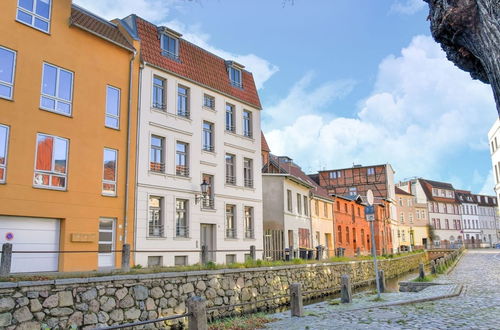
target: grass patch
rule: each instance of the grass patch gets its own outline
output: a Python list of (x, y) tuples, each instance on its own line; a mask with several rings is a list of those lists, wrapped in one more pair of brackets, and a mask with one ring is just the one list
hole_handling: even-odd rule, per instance
[(341, 302), (340, 299), (336, 299), (334, 300), (329, 300), (328, 303), (330, 305), (340, 305)]
[(306, 313), (303, 315), (308, 316), (318, 317), (319, 315), (319, 314), (312, 312), (304, 312)]
[(419, 277), (411, 281), (416, 282), (431, 282), (437, 277), (433, 275), (425, 275), (424, 278), (421, 278)]
[(376, 298), (370, 300), (370, 301), (377, 302), (381, 302), (385, 301), (384, 299), (380, 297), (376, 297)]
[(264, 328), (265, 324), (275, 321), (277, 319), (269, 318), (265, 313), (257, 313), (251, 315), (221, 319), (209, 324), (208, 330), (229, 330), (260, 329)]

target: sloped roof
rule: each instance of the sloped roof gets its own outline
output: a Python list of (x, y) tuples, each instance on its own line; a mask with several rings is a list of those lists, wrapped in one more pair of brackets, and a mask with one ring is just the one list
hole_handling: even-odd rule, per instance
[(401, 195), (413, 196), (412, 194), (407, 192), (403, 190), (398, 187), (395, 187), (395, 193)]
[(482, 195), (477, 194), (473, 194), (478, 205), (481, 206), (495, 207), (499, 205), (498, 204), (496, 196)]
[(454, 190), (453, 186), (451, 185), (452, 184), (435, 181), (423, 179), (418, 179), (428, 200), (439, 202), (452, 203), (457, 202), (459, 201), (455, 198), (451, 198), (434, 196), (432, 194), (432, 188), (438, 188), (443, 189)]
[(269, 147), (266, 139), (265, 136), (261, 130), (261, 150), (264, 151), (269, 152), (271, 151)]
[(90, 12), (83, 8), (73, 4), (71, 10), (70, 25), (80, 28), (114, 44), (133, 52), (134, 48), (133, 46), (120, 31), (116, 25)]
[[(261, 109), (261, 105), (252, 73), (245, 70), (241, 70), (243, 88), (235, 87), (230, 82), (226, 62), (223, 58), (217, 56), (179, 37), (179, 61), (162, 55), (161, 44), (159, 36), (158, 26), (155, 25), (139, 17), (132, 15), (132, 20), (128, 17), (123, 20), (124, 24), (127, 24), (129, 29), (137, 29), (136, 34), (141, 42), (141, 57), (142, 61), (159, 68), (206, 87), (212, 89), (241, 101), (256, 108)], [(133, 20), (136, 24), (130, 24)]]

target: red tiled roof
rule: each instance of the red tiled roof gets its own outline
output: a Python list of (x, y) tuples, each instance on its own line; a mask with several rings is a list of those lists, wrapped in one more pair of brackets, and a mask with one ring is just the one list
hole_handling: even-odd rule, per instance
[(268, 145), (265, 137), (262, 131), (261, 132), (261, 150), (264, 151), (270, 152), (271, 151)]
[(405, 195), (413, 196), (412, 194), (407, 192), (403, 190), (398, 187), (395, 187), (395, 192), (396, 194)]
[(454, 198), (450, 198), (434, 196), (432, 194), (432, 188), (434, 187), (438, 188), (454, 190), (453, 186), (451, 184), (434, 181), (422, 179), (419, 179), (420, 182), (426, 196), (428, 200), (439, 202), (450, 203), (457, 203), (458, 201)]
[(158, 31), (158, 27), (142, 18), (136, 17), (137, 34), (141, 42), (141, 59), (145, 62), (163, 69), (182, 77), (213, 89), (257, 108), (261, 110), (261, 105), (252, 74), (246, 70), (242, 70), (242, 80), (243, 88), (235, 87), (231, 85), (227, 71), (225, 60), (183, 39), (179, 39), (179, 61), (174, 60), (162, 55), (160, 41)]
[(116, 25), (99, 17), (92, 13), (76, 5), (72, 5), (70, 21), (70, 25), (73, 25), (104, 39), (119, 46), (127, 49), (134, 52), (134, 48), (120, 31)]

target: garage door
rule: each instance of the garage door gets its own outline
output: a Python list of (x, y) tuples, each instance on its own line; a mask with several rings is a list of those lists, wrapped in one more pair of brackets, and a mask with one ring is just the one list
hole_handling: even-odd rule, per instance
[[(53, 219), (3, 216), (0, 216), (0, 243), (4, 243), (8, 242), (13, 244), (13, 251), (55, 251), (59, 250), (59, 220)], [(14, 253), (12, 261), (11, 272), (15, 273), (24, 272), (58, 271), (58, 253)]]

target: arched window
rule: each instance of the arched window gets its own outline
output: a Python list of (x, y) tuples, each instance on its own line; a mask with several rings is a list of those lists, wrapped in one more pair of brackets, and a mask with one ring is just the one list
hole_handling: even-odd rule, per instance
[(338, 243), (342, 243), (342, 230), (340, 224), (338, 227), (338, 233), (337, 237), (338, 239)]
[(361, 229), (361, 238), (362, 246), (365, 247), (364, 229)]
[(356, 229), (354, 228), (352, 228), (353, 243), (354, 245), (356, 242)]
[(349, 228), (347, 226), (346, 229), (346, 243), (349, 244), (350, 240), (349, 232)]

